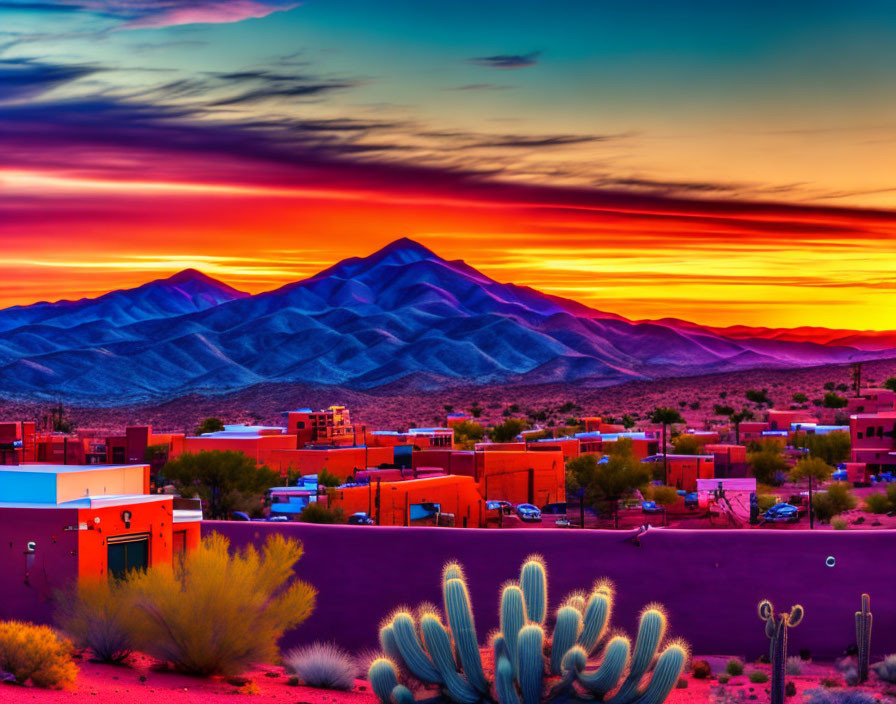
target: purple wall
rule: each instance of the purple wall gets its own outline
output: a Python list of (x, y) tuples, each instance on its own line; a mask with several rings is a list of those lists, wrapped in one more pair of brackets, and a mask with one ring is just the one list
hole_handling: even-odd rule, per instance
[[(668, 607), (672, 635), (685, 637), (696, 654), (738, 655), (753, 659), (769, 648), (756, 607), (761, 598), (770, 598), (778, 610), (800, 602), (806, 609), (805, 620), (789, 635), (792, 653), (807, 647), (815, 656), (834, 656), (855, 642), (853, 616), (863, 591), (870, 592), (874, 622), (872, 649), (875, 657), (896, 651), (896, 531), (717, 531), (651, 529), (635, 547), (628, 532), (599, 531), (511, 530), (341, 526), (226, 522), (205, 522), (203, 532), (217, 531), (229, 537), (235, 546), (261, 542), (273, 530), (303, 540), (306, 553), (297, 566), (297, 575), (319, 588), (318, 608), (305, 624), (285, 637), (286, 646), (317, 640), (333, 640), (352, 651), (377, 646), (377, 624), (396, 606), (430, 601), (440, 605), (440, 571), (447, 559), (459, 559), (466, 571), (481, 641), (496, 625), (500, 584), (516, 577), (522, 560), (533, 551), (544, 555), (548, 566), (550, 606), (555, 607), (570, 590), (587, 588), (599, 577), (610, 577), (618, 587), (613, 623), (633, 633), (638, 612), (650, 601), (660, 601)], [(826, 566), (828, 556), (835, 557), (835, 567)]]

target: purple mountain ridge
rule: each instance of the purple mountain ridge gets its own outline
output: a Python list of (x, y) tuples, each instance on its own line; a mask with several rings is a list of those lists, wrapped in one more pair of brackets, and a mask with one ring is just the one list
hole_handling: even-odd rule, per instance
[(85, 404), (113, 406), (175, 397), (189, 392), (223, 393), (265, 382), (290, 381), (364, 389), (398, 383), (403, 388), (433, 389), (460, 384), (575, 382), (596, 386), (635, 380), (762, 368), (786, 368), (896, 357), (896, 349), (862, 350), (847, 346), (745, 336), (736, 339), (694, 324), (630, 320), (526, 287), (496, 282), (461, 261), (446, 261), (418, 243), (401, 238), (368, 257), (346, 259), (308, 279), (257, 295), (244, 294), (193, 270), (135, 288), (75, 302), (43, 303), (0, 311), (0, 380), (5, 396), (56, 399)]

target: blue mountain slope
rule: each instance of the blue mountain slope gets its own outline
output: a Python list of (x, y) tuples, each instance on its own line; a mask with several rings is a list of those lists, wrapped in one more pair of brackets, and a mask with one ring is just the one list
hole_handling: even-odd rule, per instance
[(0, 384), (5, 394), (111, 405), (173, 397), (188, 392), (226, 392), (269, 381), (294, 381), (368, 388), (405, 381), (430, 388), (459, 383), (587, 381), (597, 383), (763, 367), (790, 367), (896, 356), (896, 351), (861, 352), (853, 348), (763, 339), (730, 339), (700, 326), (634, 322), (522, 286), (495, 282), (462, 262), (446, 261), (412, 240), (399, 240), (367, 257), (344, 260), (311, 278), (251, 297), (192, 270), (127, 291), (117, 291), (96, 299), (0, 310)]

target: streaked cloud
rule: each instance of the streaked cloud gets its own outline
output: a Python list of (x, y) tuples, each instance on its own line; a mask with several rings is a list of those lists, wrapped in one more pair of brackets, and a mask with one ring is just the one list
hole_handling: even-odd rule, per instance
[(480, 66), (498, 69), (517, 69), (535, 66), (538, 62), (541, 52), (539, 51), (533, 51), (526, 54), (500, 54), (488, 56), (476, 57), (469, 59), (470, 63)]

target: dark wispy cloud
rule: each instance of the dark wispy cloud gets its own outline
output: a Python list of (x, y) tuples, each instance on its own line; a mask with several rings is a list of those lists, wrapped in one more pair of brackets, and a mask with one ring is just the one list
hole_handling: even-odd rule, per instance
[(500, 54), (496, 55), (470, 58), (469, 62), (479, 66), (500, 69), (516, 69), (530, 67), (537, 64), (541, 53), (540, 51), (535, 51), (525, 54)]
[(98, 69), (92, 66), (74, 64), (70, 65), (44, 63), (25, 58), (0, 60), (0, 104), (21, 100), (29, 100), (58, 86), (95, 73)]
[(197, 23), (226, 23), (267, 16), (275, 12), (291, 9), (300, 4), (294, 0), (61, 0), (38, 2), (31, 0), (0, 0), (0, 8), (7, 8), (46, 11), (84, 10), (119, 20), (125, 27), (136, 28), (158, 27)]
[(477, 83), (473, 84), (469, 84), (453, 87), (448, 90), (463, 91), (499, 91), (511, 89), (513, 86), (504, 84), (484, 83)]

